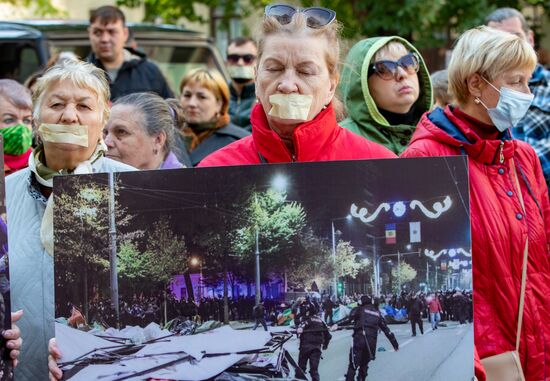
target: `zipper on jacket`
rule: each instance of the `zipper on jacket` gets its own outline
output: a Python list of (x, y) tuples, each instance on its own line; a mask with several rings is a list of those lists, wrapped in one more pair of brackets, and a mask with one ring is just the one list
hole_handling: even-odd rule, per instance
[(504, 162), (504, 154), (503, 149), (504, 145), (504, 141), (501, 141), (500, 144), (500, 163), (503, 164)]

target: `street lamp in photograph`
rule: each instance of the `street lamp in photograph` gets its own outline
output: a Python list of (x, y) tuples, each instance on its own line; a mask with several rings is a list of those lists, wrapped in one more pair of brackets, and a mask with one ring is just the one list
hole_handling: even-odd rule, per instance
[(192, 257), (190, 261), (191, 265), (195, 267), (199, 266), (199, 280), (198, 284), (199, 288), (199, 299), (200, 301), (203, 297), (203, 281), (202, 264), (202, 260), (196, 257)]

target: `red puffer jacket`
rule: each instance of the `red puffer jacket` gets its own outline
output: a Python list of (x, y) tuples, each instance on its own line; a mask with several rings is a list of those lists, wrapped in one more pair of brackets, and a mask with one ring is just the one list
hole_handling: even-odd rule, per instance
[(259, 164), (263, 162), (272, 163), (323, 161), (345, 160), (379, 158), (396, 158), (395, 154), (383, 146), (369, 141), (341, 127), (337, 124), (332, 105), (323, 110), (312, 120), (301, 125), (295, 129), (293, 137), (295, 152), (293, 156), (278, 135), (269, 127), (265, 113), (261, 104), (257, 104), (251, 113), (252, 135), (237, 141), (213, 153), (201, 161), (198, 167), (254, 164)]
[[(469, 158), (469, 167), (474, 299), (474, 333), (477, 352), (481, 358), (515, 349), (523, 254), (527, 236), (529, 253), (524, 315), (520, 349), (520, 356), (527, 381), (550, 381), (550, 262), (549, 258), (550, 208), (547, 189), (539, 161), (533, 149), (525, 143), (507, 138), (500, 140), (485, 140), (479, 137), (459, 114), (448, 107), (445, 111), (438, 109), (423, 116), (403, 157), (438, 156), (458, 155), (465, 151)], [(526, 211), (524, 215), (516, 190), (516, 185), (511, 168), (510, 158), (514, 159)], [(476, 374), (483, 379), (480, 367), (476, 367)]]

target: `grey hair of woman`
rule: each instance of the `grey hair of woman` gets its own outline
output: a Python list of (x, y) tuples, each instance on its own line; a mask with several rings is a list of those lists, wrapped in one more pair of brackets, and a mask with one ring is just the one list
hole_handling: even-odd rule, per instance
[(141, 92), (143, 93), (135, 93), (124, 96), (118, 99), (114, 102), (113, 106), (124, 105), (135, 107), (136, 112), (141, 114), (140, 127), (146, 132), (148, 136), (156, 136), (163, 132), (166, 134), (166, 141), (163, 149), (165, 154), (169, 153), (174, 148), (175, 142), (175, 127), (173, 113), (168, 104), (163, 98), (153, 93)]

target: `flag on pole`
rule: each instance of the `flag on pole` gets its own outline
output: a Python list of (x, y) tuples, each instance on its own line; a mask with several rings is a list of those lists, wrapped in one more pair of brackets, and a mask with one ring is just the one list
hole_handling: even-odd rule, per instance
[(396, 244), (396, 225), (394, 224), (386, 224), (385, 226), (385, 230), (386, 244)]
[(416, 243), (421, 242), (421, 227), (420, 222), (411, 222), (409, 223), (410, 231), (410, 243)]

